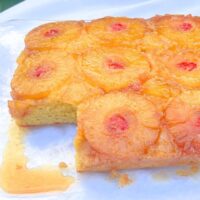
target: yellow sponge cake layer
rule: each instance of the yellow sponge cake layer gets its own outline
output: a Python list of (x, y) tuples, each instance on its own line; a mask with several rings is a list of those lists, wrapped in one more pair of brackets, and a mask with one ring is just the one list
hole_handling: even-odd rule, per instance
[(37, 101), (33, 100), (15, 100), (13, 101), (9, 101), (8, 104), (10, 110), (12, 115), (16, 120), (17, 123), (22, 126), (42, 125), (47, 124), (51, 124), (70, 123), (75, 123), (76, 121), (76, 107), (72, 105), (56, 102), (48, 102), (44, 100)]

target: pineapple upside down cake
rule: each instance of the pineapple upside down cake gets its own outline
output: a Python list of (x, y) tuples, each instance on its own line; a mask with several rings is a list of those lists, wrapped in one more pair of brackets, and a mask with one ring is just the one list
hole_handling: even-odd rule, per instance
[(69, 21), (48, 23), (38, 27), (29, 32), (25, 38), (25, 48), (17, 60), (18, 65), (11, 82), (11, 91), (12, 99), (8, 103), (9, 109), (12, 116), (16, 121), (18, 125), (25, 126), (41, 125), (63, 123), (77, 123), (78, 129), (74, 143), (76, 151), (76, 165), (78, 171), (102, 171), (114, 169), (120, 169), (152, 167), (187, 164), (200, 161), (200, 17), (177, 15), (158, 16), (148, 19), (134, 19), (123, 17), (107, 17), (89, 22), (79, 21)]

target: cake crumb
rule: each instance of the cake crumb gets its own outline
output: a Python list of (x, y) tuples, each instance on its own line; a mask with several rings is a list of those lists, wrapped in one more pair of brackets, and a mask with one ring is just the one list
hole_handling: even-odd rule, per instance
[(110, 173), (110, 178), (114, 180), (117, 180), (118, 185), (121, 187), (123, 187), (131, 184), (132, 182), (133, 184), (133, 179), (130, 178), (128, 174), (124, 173), (119, 173), (118, 171), (114, 170), (113, 169)]
[(185, 169), (181, 169), (176, 171), (176, 174), (180, 176), (192, 176), (198, 173), (199, 171), (199, 166), (196, 164), (192, 164), (194, 165), (189, 166), (189, 168)]
[(65, 162), (60, 162), (59, 165), (60, 170), (61, 169), (65, 169), (69, 167), (68, 166)]
[(133, 181), (128, 175), (129, 174), (121, 174), (119, 177), (118, 184), (119, 182), (120, 187), (123, 187), (131, 184)]

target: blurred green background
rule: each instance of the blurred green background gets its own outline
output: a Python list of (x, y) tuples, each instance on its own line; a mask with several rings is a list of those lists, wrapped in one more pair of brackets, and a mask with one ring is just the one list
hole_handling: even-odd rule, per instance
[(0, 12), (1, 12), (9, 8), (10, 7), (11, 7), (18, 3), (24, 1), (22, 0), (0, 0)]

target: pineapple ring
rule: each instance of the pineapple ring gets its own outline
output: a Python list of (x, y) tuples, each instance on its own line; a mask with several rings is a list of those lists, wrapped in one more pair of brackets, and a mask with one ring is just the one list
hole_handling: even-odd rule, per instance
[[(139, 40), (137, 39), (142, 39), (148, 29), (146, 22), (142, 19), (133, 19), (122, 17), (105, 17), (105, 18), (94, 20), (87, 25), (87, 31), (89, 35), (89, 36), (92, 40), (97, 41), (101, 44), (116, 45), (120, 46), (118, 45), (124, 44), (130, 46), (135, 45), (134, 41)], [(126, 38), (126, 40), (123, 39)]]
[(198, 50), (182, 49), (178, 49), (175, 51), (166, 51), (162, 53), (162, 55), (157, 56), (154, 58), (155, 62), (153, 65), (154, 65), (154, 69), (157, 69), (157, 73), (167, 79), (169, 79), (179, 83), (179, 84), (184, 86), (188, 88), (194, 88), (192, 89), (199, 88), (200, 86), (200, 53)]
[(169, 130), (171, 135), (181, 152), (185, 154), (193, 154), (195, 153), (200, 155), (200, 91), (188, 91), (183, 93), (178, 97), (171, 102), (168, 107), (166, 111), (166, 120), (169, 127)]
[(75, 40), (79, 39), (80, 36), (83, 28), (83, 22), (76, 22), (70, 21), (72, 22), (60, 22), (48, 23), (40, 26), (34, 29), (30, 32), (27, 35), (25, 39), (26, 47), (30, 49), (52, 49), (69, 48), (73, 45)]
[(100, 49), (86, 52), (82, 58), (82, 65), (80, 65), (81, 71), (86, 78), (95, 85), (95, 84), (107, 92), (114, 90), (122, 89), (126, 87), (132, 83), (136, 81), (146, 74), (149, 74), (151, 70), (148, 62), (144, 56), (140, 53), (132, 49), (126, 48), (107, 48), (103, 49)]
[(110, 93), (99, 97), (85, 104), (82, 104), (78, 112), (79, 117), (78, 117), (80, 125), (87, 140), (92, 147), (97, 151), (114, 157), (123, 158), (131, 157), (135, 156), (142, 155), (147, 152), (148, 148), (155, 143), (157, 139), (159, 134), (160, 114), (156, 109), (154, 105), (143, 97), (139, 95), (118, 92), (116, 93)]
[(158, 34), (163, 36), (171, 41), (173, 41), (179, 45), (180, 46), (193, 46), (198, 45), (199, 47), (200, 37), (199, 33), (200, 29), (200, 18), (198, 17), (194, 17), (190, 15), (185, 16), (181, 15), (171, 15), (173, 16), (165, 15), (167, 16), (162, 16), (154, 17), (150, 20), (155, 26), (155, 28), (158, 33)]
[(68, 55), (64, 52), (59, 51), (59, 52), (54, 51), (50, 52), (49, 51), (39, 52), (27, 52), (25, 51), (18, 61), (19, 66), (16, 71), (12, 80), (11, 85), (12, 89), (12, 93), (15, 98), (21, 99), (25, 99), (29, 98), (38, 99), (48, 96), (49, 92), (53, 90), (62, 83), (68, 79), (76, 66), (74, 58), (70, 55)]

